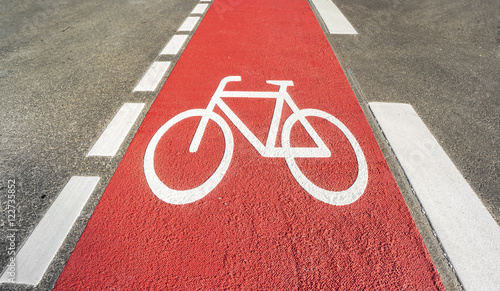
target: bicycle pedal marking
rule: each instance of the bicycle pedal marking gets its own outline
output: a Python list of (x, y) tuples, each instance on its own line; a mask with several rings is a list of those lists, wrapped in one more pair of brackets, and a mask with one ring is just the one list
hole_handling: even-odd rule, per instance
[[(228, 76), (221, 80), (206, 109), (193, 109), (180, 113), (161, 126), (152, 138), (147, 147), (144, 158), (144, 170), (147, 182), (151, 190), (159, 199), (171, 204), (187, 204), (201, 199), (215, 188), (222, 179), (228, 168), (232, 158), (234, 147), (234, 139), (230, 127), (222, 117), (213, 111), (217, 105), (221, 110), (257, 151), (263, 157), (284, 157), (293, 176), (304, 190), (320, 201), (337, 206), (351, 204), (362, 196), (368, 183), (368, 166), (363, 152), (355, 137), (343, 123), (332, 115), (317, 109), (299, 109), (286, 90), (288, 86), (293, 86), (293, 81), (267, 81), (268, 84), (279, 86), (279, 90), (274, 92), (258, 91), (224, 91), (225, 86), (230, 82), (241, 81), (241, 76)], [(154, 154), (159, 141), (170, 128), (184, 119), (197, 116), (202, 117), (189, 147), (189, 152), (196, 152), (202, 140), (209, 119), (213, 120), (221, 129), (224, 136), (225, 148), (221, 162), (215, 171), (207, 180), (197, 187), (186, 190), (177, 190), (170, 188), (163, 183), (157, 175), (154, 166)], [(299, 168), (295, 160), (297, 158), (309, 158), (330, 157), (332, 153), (305, 117), (314, 117), (321, 118), (329, 122), (339, 129), (349, 142), (356, 156), (358, 172), (354, 183), (346, 190), (335, 191), (327, 190), (317, 186), (306, 177)], [(266, 143), (265, 146), (223, 101), (223, 97), (242, 98), (276, 98), (276, 103)], [(290, 142), (290, 135), (292, 127), (298, 120), (304, 128), (316, 145), (316, 147), (291, 147)], [(283, 106), (285, 101), (293, 113), (286, 119), (282, 129), (281, 147), (275, 146)]]

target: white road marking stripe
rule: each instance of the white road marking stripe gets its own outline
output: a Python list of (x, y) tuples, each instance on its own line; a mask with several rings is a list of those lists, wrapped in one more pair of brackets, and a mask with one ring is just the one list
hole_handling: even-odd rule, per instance
[(144, 103), (125, 103), (120, 109), (108, 125), (100, 137), (86, 156), (104, 156), (113, 157), (117, 152), (145, 105)]
[(316, 8), (323, 20), (328, 29), (330, 34), (358, 34), (354, 28), (337, 7), (331, 0), (312, 0), (312, 2)]
[(178, 31), (180, 31), (189, 32), (193, 30), (197, 23), (200, 18), (201, 17), (187, 17), (187, 18), (181, 26)]
[[(16, 254), (15, 261), (15, 274), (11, 274), (7, 266), (0, 278), (0, 283), (10, 283), (34, 285), (38, 285), (81, 212), (100, 179), (99, 177), (93, 177), (73, 176), (62, 190), (36, 227)], [(144, 107), (145, 103), (125, 103), (118, 112), (86, 156), (114, 156)], [(171, 62), (154, 62), (137, 85), (133, 91), (154, 91), (170, 66)], [(177, 54), (179, 50), (187, 39), (188, 35), (175, 35), (160, 54)], [(192, 31), (201, 17), (188, 17), (178, 31)], [(204, 14), (209, 4), (199, 4), (193, 9), (192, 14)], [(211, 2), (211, 0), (201, 0), (201, 2)]]
[(411, 106), (407, 104), (383, 103), (374, 102), (369, 105), (402, 166), (431, 222), (449, 258), (466, 290), (497, 290), (500, 285), (500, 228), (436, 140)]
[(208, 6), (208, 4), (204, 3), (199, 3), (201, 4), (197, 4), (191, 13), (192, 14), (202, 14), (204, 13)]
[(161, 55), (176, 55), (184, 44), (188, 37), (188, 35), (174, 35), (164, 48), (160, 54)]
[(165, 73), (168, 69), (171, 63), (169, 62), (163, 62), (157, 61), (152, 64), (148, 70), (134, 89), (133, 91), (154, 91), (163, 77)]
[[(18, 252), (15, 258), (16, 264), (15, 279), (15, 283), (21, 284), (38, 285), (48, 267), (74, 224), (100, 179), (99, 177), (84, 177), (76, 176), (71, 178), (39, 223)], [(0, 278), (0, 283), (10, 282), (11, 275), (7, 269)]]

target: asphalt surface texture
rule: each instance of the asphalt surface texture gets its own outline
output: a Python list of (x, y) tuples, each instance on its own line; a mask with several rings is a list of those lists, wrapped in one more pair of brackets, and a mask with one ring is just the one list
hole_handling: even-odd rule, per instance
[[(143, 118), (157, 93), (132, 93), (132, 90), (153, 60), (166, 60), (157, 55), (199, 1), (161, 0), (96, 1), (50, 0), (40, 2), (0, 0), (0, 93), (2, 104), (0, 108), (0, 192), (3, 210), (7, 202), (7, 185), (9, 180), (16, 180), (16, 245), (21, 246), (70, 178), (76, 175), (99, 175), (101, 181), (38, 287), (16, 286), (0, 286), (1, 290), (47, 290), (52, 289), (97, 203), (140, 123), (136, 123), (115, 158), (84, 157), (124, 102), (145, 102), (146, 106), (139, 119)], [(366, 106), (366, 102), (379, 101), (408, 103), (412, 105), (497, 222), (500, 223), (499, 131), (500, 53), (500, 32), (499, 3), (491, 0), (478, 2), (442, 0), (436, 1), (336, 0), (335, 3), (355, 28), (359, 35), (326, 35), (370, 122), (447, 289), (460, 290), (460, 284), (449, 266), (436, 238), (398, 164)], [(3, 211), (0, 223), (0, 267), (7, 265), (7, 215)]]

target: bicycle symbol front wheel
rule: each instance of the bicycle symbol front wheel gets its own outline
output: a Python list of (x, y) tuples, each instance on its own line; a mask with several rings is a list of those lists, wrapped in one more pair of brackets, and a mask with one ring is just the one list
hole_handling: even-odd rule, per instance
[[(282, 147), (289, 153), (284, 157), (292, 174), (300, 185), (305, 190), (314, 197), (319, 200), (329, 204), (338, 206), (350, 204), (357, 200), (364, 192), (366, 188), (368, 180), (368, 171), (366, 159), (359, 144), (353, 135), (343, 123), (333, 116), (323, 111), (315, 109), (302, 109), (292, 114), (284, 123), (282, 133)], [(336, 126), (345, 135), (353, 149), (357, 160), (358, 171), (356, 179), (352, 185), (348, 189), (340, 191), (332, 191), (321, 188), (317, 186), (304, 175), (296, 163), (295, 158), (291, 153), (290, 142), (290, 133), (293, 126), (298, 120), (304, 120), (306, 116), (319, 117), (327, 120)]]
[[(194, 109), (183, 112), (177, 115), (165, 123), (155, 134), (149, 143), (146, 150), (144, 158), (144, 170), (147, 182), (153, 193), (160, 199), (171, 204), (187, 204), (199, 200), (215, 188), (222, 179), (228, 168), (233, 154), (234, 142), (230, 128), (223, 118), (215, 113), (204, 109)], [(154, 153), (159, 142), (162, 137), (171, 127), (185, 119), (198, 116), (207, 116), (217, 124), (222, 130), (225, 142), (225, 150), (221, 162), (213, 174), (204, 182), (200, 185), (192, 189), (184, 190), (177, 190), (170, 188), (163, 183), (157, 175), (154, 166)]]

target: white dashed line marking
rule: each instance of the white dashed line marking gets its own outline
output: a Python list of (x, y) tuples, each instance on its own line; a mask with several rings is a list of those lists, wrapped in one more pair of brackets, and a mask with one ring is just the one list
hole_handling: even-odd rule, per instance
[(461, 281), (466, 290), (496, 290), (500, 285), (500, 228), (472, 189), (411, 106), (407, 104), (385, 103), (372, 102), (369, 105), (395, 153), (424, 209)]
[(174, 35), (164, 48), (160, 54), (161, 55), (174, 55), (178, 54), (178, 53), (186, 41), (188, 37), (188, 35)]
[(191, 13), (192, 14), (203, 14), (206, 10), (208, 6), (208, 4), (204, 3), (199, 3), (201, 4), (197, 4)]
[(201, 17), (187, 17), (187, 18), (181, 26), (178, 31), (181, 32), (190, 32), (193, 30), (200, 18)]
[(354, 28), (342, 13), (337, 7), (331, 0), (312, 0), (312, 2), (316, 8), (324, 22), (330, 34), (358, 34)]
[[(82, 176), (74, 176), (68, 182), (34, 230), (19, 250), (15, 258), (16, 266), (15, 279), (10, 276), (7, 266), (0, 278), (0, 283), (10, 283), (36, 285), (40, 282), (46, 270), (52, 261), (81, 212), (90, 196), (101, 178), (93, 176), (86, 177)], [(120, 109), (86, 156), (114, 156), (144, 107), (145, 103), (126, 103)], [(132, 91), (155, 91), (158, 85), (171, 65), (171, 62), (155, 61), (150, 67), (136, 86)], [(185, 35), (174, 35), (159, 55), (175, 55), (179, 53), (189, 36)], [(189, 16), (177, 31), (186, 32), (192, 32), (201, 17), (197, 16)], [(205, 14), (211, 0), (200, 0), (204, 4), (199, 4), (192, 10), (191, 14)]]
[(133, 91), (155, 91), (156, 88), (171, 64), (171, 62), (154, 61), (146, 73), (142, 78)]
[[(37, 285), (59, 249), (90, 196), (92, 194), (100, 179), (99, 177), (88, 177), (74, 176), (68, 182), (37, 226), (28, 238), (15, 257), (16, 262), (15, 283), (22, 284)], [(0, 283), (10, 282), (9, 278), (10, 276), (9, 272), (4, 272), (0, 279)]]
[(104, 156), (113, 157), (117, 152), (145, 105), (144, 103), (125, 103), (120, 109), (108, 125), (100, 137), (86, 156)]

